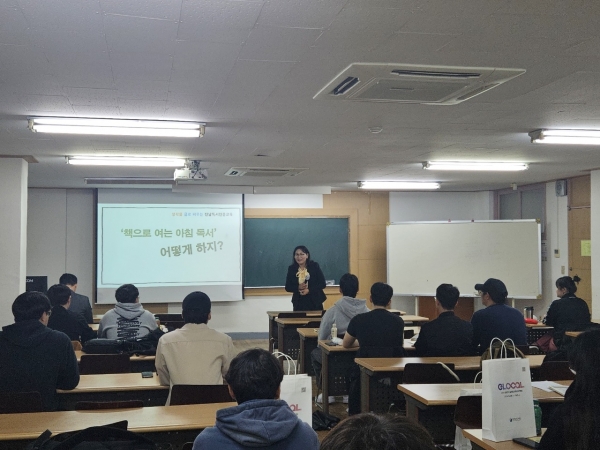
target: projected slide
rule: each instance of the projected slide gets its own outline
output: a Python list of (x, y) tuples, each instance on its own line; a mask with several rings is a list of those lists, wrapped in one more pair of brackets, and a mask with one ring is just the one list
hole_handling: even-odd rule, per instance
[(242, 211), (239, 205), (189, 204), (172, 205), (158, 204), (98, 204), (98, 288), (115, 287), (128, 282), (143, 287), (222, 285), (241, 284), (242, 278), (241, 256), (242, 240)]

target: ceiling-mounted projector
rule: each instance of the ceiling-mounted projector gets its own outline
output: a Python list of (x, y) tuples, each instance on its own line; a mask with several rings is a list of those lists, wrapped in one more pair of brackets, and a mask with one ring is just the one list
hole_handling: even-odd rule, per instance
[(191, 178), (191, 170), (187, 167), (186, 167), (179, 169), (175, 169), (174, 174), (174, 180), (186, 180)]

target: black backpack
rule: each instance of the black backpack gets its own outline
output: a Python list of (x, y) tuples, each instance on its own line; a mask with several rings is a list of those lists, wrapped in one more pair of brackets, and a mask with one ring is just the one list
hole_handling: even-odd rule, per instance
[(127, 430), (128, 421), (122, 421), (110, 425), (91, 427), (80, 431), (68, 432), (59, 434), (53, 437), (51, 431), (47, 430), (39, 436), (37, 440), (27, 446), (25, 450), (158, 450), (171, 448), (170, 444), (166, 447), (160, 447), (149, 439), (143, 436)]
[(158, 342), (163, 333), (159, 328), (140, 338), (118, 339), (113, 339), (97, 338), (86, 341), (82, 346), (82, 352), (89, 354), (114, 354), (123, 353), (141, 355), (155, 355)]

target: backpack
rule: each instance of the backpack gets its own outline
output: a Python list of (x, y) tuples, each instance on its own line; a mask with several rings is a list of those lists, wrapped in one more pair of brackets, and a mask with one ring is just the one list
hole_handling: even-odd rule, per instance
[(151, 440), (143, 436), (127, 430), (128, 421), (122, 421), (110, 425), (90, 427), (80, 431), (68, 432), (59, 434), (53, 437), (51, 431), (47, 430), (43, 433), (32, 443), (27, 446), (25, 450), (159, 450), (160, 448)]
[[(502, 357), (511, 358), (526, 358), (523, 352), (514, 345), (513, 341), (509, 339), (502, 341), (496, 338), (487, 349), (483, 353), (481, 356), (481, 361), (492, 359), (498, 359)], [(504, 356), (504, 351), (501, 352), (503, 345), (506, 349), (506, 356)]]
[(113, 339), (97, 338), (86, 341), (82, 346), (82, 352), (89, 354), (116, 354), (123, 353), (141, 355), (155, 355), (158, 341), (164, 333), (159, 328), (140, 338), (118, 339)]

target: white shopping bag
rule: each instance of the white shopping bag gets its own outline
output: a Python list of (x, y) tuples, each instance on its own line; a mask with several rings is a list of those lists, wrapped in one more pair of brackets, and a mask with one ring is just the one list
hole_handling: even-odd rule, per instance
[[(471, 450), (472, 448), (471, 441), (462, 434), (462, 429), (457, 426), (455, 430), (455, 435), (454, 448), (457, 450)], [(482, 393), (481, 384), (476, 384), (477, 377), (481, 372), (476, 375), (473, 388), (460, 390), (460, 396), (477, 396), (481, 397)]]
[[(296, 366), (294, 361), (289, 356), (279, 352), (273, 352), (276, 357), (284, 356), (288, 363), (288, 374), (284, 376), (281, 386), (280, 399), (285, 400), (299, 418), (312, 426), (312, 379), (306, 374), (296, 374)], [(291, 372), (292, 366), (294, 372), (292, 375)]]
[[(510, 440), (516, 437), (534, 436), (536, 432), (529, 360), (525, 358), (503, 358), (501, 353), (501, 358), (482, 361), (482, 435), (484, 439), (488, 439), (496, 442)], [(506, 350), (503, 343), (504, 356), (506, 356)]]

